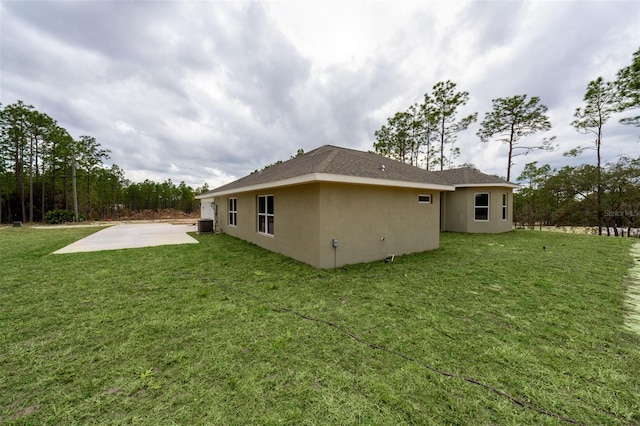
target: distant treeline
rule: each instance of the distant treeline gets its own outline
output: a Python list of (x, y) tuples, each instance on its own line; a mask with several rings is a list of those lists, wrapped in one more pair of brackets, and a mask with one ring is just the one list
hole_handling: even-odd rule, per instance
[(514, 222), (521, 226), (545, 225), (550, 226), (598, 226), (600, 218), (606, 233), (619, 228), (640, 228), (640, 158), (631, 158), (622, 156), (616, 161), (605, 165), (601, 170), (600, 200), (598, 200), (598, 167), (594, 165), (566, 166), (560, 169), (553, 169), (548, 165), (538, 166), (537, 162), (528, 163), (517, 180), (523, 186), (514, 196)]
[(193, 189), (182, 182), (176, 186), (170, 179), (158, 184), (149, 180), (135, 184), (124, 178), (124, 171), (115, 164), (108, 167), (103, 162), (109, 159), (110, 151), (101, 147), (94, 137), (85, 136), (75, 139), (51, 117), (34, 109), (34, 107), (19, 101), (13, 104), (0, 107), (0, 223), (9, 223), (13, 221), (32, 222), (42, 222), (48, 212), (60, 210), (74, 211), (76, 198), (79, 216), (91, 220), (119, 218), (141, 210), (173, 209), (188, 213), (198, 209), (195, 195), (209, 190), (206, 184), (202, 188)]
[[(604, 125), (616, 114), (626, 114), (619, 121), (622, 125), (640, 126), (640, 52), (639, 48), (633, 53), (631, 63), (618, 71), (613, 82), (598, 77), (588, 83), (581, 107), (576, 108), (571, 124), (577, 132), (590, 138), (588, 145), (573, 147), (562, 155), (577, 156), (588, 150), (596, 151), (596, 164), (552, 170), (547, 166), (538, 167), (536, 162), (527, 164), (522, 174), (517, 180), (525, 186), (515, 197), (515, 221), (520, 223), (556, 225), (597, 226), (600, 234), (604, 227), (637, 227), (639, 222), (640, 198), (638, 194), (640, 182), (640, 159), (621, 157), (615, 163), (603, 164)], [(477, 120), (477, 113), (458, 118), (458, 110), (469, 101), (469, 92), (457, 90), (457, 84), (448, 80), (434, 84), (431, 92), (425, 93), (423, 102), (414, 104), (388, 118), (387, 123), (375, 132), (374, 150), (379, 154), (430, 170), (450, 168), (461, 152), (456, 145), (457, 136)], [(535, 139), (527, 138), (551, 130), (551, 122), (547, 113), (548, 109), (537, 96), (519, 94), (509, 97), (492, 99), (492, 110), (486, 112), (477, 134), (480, 143), (495, 141), (507, 146), (506, 180), (512, 180), (511, 173), (515, 158), (537, 150), (556, 151), (559, 147), (555, 136)], [(638, 141), (636, 137), (628, 137), (629, 148)]]

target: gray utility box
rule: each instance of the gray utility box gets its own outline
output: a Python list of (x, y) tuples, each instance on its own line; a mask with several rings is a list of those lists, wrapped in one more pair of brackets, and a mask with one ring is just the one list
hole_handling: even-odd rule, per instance
[(198, 233), (213, 233), (214, 229), (214, 223), (213, 219), (200, 219), (198, 222)]

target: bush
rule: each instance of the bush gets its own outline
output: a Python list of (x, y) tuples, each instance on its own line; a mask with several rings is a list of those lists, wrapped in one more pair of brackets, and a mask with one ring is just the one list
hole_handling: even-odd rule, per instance
[[(45, 223), (50, 224), (60, 224), (72, 222), (74, 221), (74, 212), (67, 210), (58, 209), (56, 210), (50, 211), (46, 213), (44, 219)], [(79, 220), (81, 221), (85, 218), (79, 216)]]

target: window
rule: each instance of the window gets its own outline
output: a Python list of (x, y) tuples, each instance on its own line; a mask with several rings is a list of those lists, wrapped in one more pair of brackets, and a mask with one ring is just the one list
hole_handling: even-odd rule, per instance
[(267, 195), (265, 196), (258, 196), (258, 233), (264, 233), (270, 235), (274, 235), (274, 195)]
[(229, 198), (229, 220), (228, 222), (230, 226), (237, 226), (237, 199), (235, 198)]
[(502, 196), (502, 220), (507, 220), (508, 215), (507, 208), (507, 203), (508, 197), (507, 193), (503, 193)]
[(427, 194), (429, 195), (419, 195), (418, 198), (418, 202), (421, 203), (430, 204), (431, 202), (431, 195)]
[(474, 212), (475, 210), (474, 219), (477, 221), (489, 221), (489, 193), (477, 193), (475, 196)]

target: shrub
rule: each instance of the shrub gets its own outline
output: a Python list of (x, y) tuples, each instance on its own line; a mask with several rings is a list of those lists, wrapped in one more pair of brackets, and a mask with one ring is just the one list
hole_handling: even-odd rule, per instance
[[(74, 221), (74, 212), (68, 210), (56, 209), (58, 210), (53, 210), (46, 213), (44, 219), (45, 223), (50, 224), (60, 224), (72, 222)], [(82, 221), (84, 217), (79, 217), (79, 220)]]

